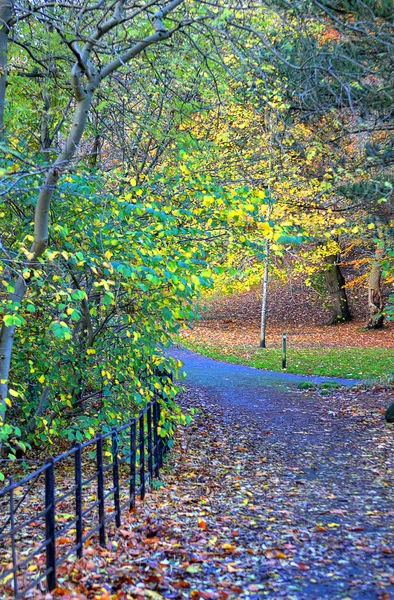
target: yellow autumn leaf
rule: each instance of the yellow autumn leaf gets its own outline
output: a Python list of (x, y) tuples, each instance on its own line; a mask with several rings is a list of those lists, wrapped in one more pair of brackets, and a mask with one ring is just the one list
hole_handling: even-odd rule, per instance
[(222, 549), (231, 551), (234, 550), (234, 546), (232, 544), (228, 543), (224, 543), (221, 547), (222, 547)]
[(209, 195), (204, 195), (202, 203), (202, 205), (207, 207), (213, 204), (214, 202), (214, 197)]
[(262, 231), (263, 235), (267, 235), (271, 232), (271, 228), (268, 222), (260, 222), (257, 224), (257, 228), (261, 231)]
[(144, 589), (145, 596), (152, 599), (153, 600), (159, 600), (163, 599), (163, 596), (159, 593), (152, 590), (146, 589), (145, 591)]

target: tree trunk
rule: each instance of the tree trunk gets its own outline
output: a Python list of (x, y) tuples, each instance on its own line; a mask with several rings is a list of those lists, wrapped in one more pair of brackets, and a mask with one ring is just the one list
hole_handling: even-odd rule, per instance
[(41, 116), (41, 129), (40, 142), (41, 150), (45, 162), (48, 163), (50, 162), (50, 149), (51, 141), (49, 128), (50, 120), (50, 116), (51, 98), (48, 93), (44, 90), (43, 97), (43, 106)]
[(96, 134), (94, 138), (94, 142), (93, 145), (92, 150), (89, 157), (89, 164), (91, 168), (96, 168), (99, 162), (100, 162), (101, 146), (101, 138), (100, 134)]
[(368, 299), (369, 317), (366, 326), (367, 329), (379, 329), (383, 327), (384, 320), (384, 316), (382, 313), (384, 305), (383, 303), (382, 286), (382, 267), (381, 263), (383, 256), (384, 250), (381, 246), (376, 249), (374, 260), (372, 264), (369, 278), (368, 295)]
[(262, 297), (261, 320), (260, 348), (266, 348), (266, 332), (267, 310), (268, 282), (269, 272), (269, 262), (270, 246), (268, 238), (266, 241), (266, 246), (264, 271), (263, 284)]
[(332, 325), (341, 322), (349, 322), (352, 318), (348, 302), (345, 286), (345, 280), (338, 264), (338, 254), (334, 254), (327, 257), (328, 268), (325, 270), (324, 274), (330, 300), (332, 312), (331, 317), (327, 324)]
[(13, 12), (13, 4), (12, 0), (0, 0), (0, 136), (2, 135), (4, 127), (4, 116), (5, 100), (7, 81), (8, 48), (9, 23)]
[[(49, 170), (44, 183), (39, 192), (35, 211), (34, 226), (34, 240), (31, 247), (29, 260), (23, 266), (21, 270), (34, 268), (37, 264), (37, 259), (41, 257), (47, 247), (48, 237), (49, 215), (50, 204), (54, 193), (57, 187), (62, 171), (72, 158), (79, 145), (85, 126), (93, 92), (93, 90), (77, 103), (74, 119), (70, 134), (63, 151)], [(6, 408), (6, 400), (8, 392), (8, 384), (13, 344), (15, 333), (15, 325), (6, 325), (4, 319), (10, 312), (4, 314), (0, 335), (0, 426), (4, 419)], [(14, 283), (14, 290), (8, 298), (13, 302), (21, 303), (27, 290), (27, 283), (21, 274)]]

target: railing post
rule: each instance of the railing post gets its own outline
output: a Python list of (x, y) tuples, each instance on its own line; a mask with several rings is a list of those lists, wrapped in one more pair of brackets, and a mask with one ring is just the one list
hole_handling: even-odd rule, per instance
[(130, 506), (130, 510), (133, 510), (135, 507), (135, 500), (136, 478), (136, 421), (134, 418), (130, 426)]
[(105, 517), (104, 494), (104, 485), (103, 462), (102, 434), (100, 433), (97, 439), (96, 451), (97, 463), (97, 488), (98, 508), (99, 522), (100, 526), (99, 531), (99, 542), (102, 547), (105, 547), (106, 543), (105, 528)]
[(153, 477), (153, 453), (152, 430), (152, 406), (150, 403), (147, 408), (147, 435), (148, 457), (149, 483), (152, 487)]
[(154, 474), (156, 478), (160, 477), (159, 451), (158, 423), (158, 403), (156, 398), (153, 405), (153, 424), (154, 446), (155, 468), (155, 472)]
[[(161, 469), (163, 465), (163, 442), (162, 437), (158, 435), (158, 456), (159, 460), (158, 465), (159, 463), (159, 468)], [(159, 427), (160, 425), (161, 408), (159, 402), (157, 402), (157, 423)]]
[(48, 542), (46, 548), (46, 557), (47, 583), (49, 591), (51, 591), (56, 588), (56, 534), (55, 511), (55, 487), (54, 464), (53, 458), (48, 458), (46, 461), (47, 467), (45, 473), (45, 510), (46, 508), (45, 523), (46, 541)]
[(9, 479), (10, 491), (10, 528), (11, 544), (12, 556), (13, 574), (14, 592), (14, 596), (18, 596), (17, 564), (17, 559), (14, 528), (15, 524), (14, 503), (14, 497), (13, 480), (12, 475)]
[(117, 430), (113, 427), (111, 436), (112, 442), (113, 475), (114, 498), (115, 518), (115, 523), (117, 527), (120, 527), (121, 523), (120, 493), (119, 492), (119, 473), (118, 450), (118, 434)]
[(145, 455), (144, 432), (144, 412), (141, 412), (139, 418), (139, 442), (140, 464), (140, 484), (141, 490), (140, 494), (141, 500), (144, 500), (145, 494)]
[[(161, 451), (160, 449), (161, 461), (161, 468), (163, 465), (163, 460), (164, 456), (167, 452), (168, 448), (167, 443), (168, 436), (167, 435), (165, 436), (160, 436), (160, 443)], [(161, 430), (164, 430), (164, 427), (161, 425), (160, 424)], [(160, 410), (159, 414), (160, 416), (161, 411), (160, 407), (159, 409)]]
[(76, 442), (75, 447), (76, 448), (74, 457), (75, 471), (75, 483), (76, 487), (75, 498), (76, 522), (76, 535), (77, 557), (81, 558), (83, 554), (83, 548), (82, 543), (83, 533), (82, 510), (82, 457), (81, 444)]

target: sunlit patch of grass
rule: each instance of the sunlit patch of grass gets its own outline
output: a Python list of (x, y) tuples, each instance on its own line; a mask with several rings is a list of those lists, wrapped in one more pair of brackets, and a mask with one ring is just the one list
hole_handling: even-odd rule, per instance
[[(386, 348), (368, 348), (346, 347), (337, 348), (329, 347), (311, 347), (293, 348), (289, 347), (287, 354), (287, 372), (306, 375), (315, 375), (327, 377), (338, 377), (365, 380), (394, 380), (394, 353), (392, 349)], [(261, 349), (251, 345), (234, 345), (230, 347), (217, 343), (203, 343), (194, 341), (187, 338), (181, 338), (180, 343), (184, 346), (211, 358), (239, 364), (249, 365), (256, 368), (281, 371), (282, 354), (280, 349)]]

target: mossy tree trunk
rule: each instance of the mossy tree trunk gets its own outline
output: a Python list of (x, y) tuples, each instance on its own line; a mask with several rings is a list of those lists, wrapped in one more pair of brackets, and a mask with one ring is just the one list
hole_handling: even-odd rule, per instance
[(326, 258), (327, 266), (324, 275), (329, 297), (331, 308), (331, 315), (327, 324), (331, 325), (342, 322), (347, 322), (352, 319), (345, 287), (345, 280), (339, 265), (339, 258), (338, 254), (332, 254)]

